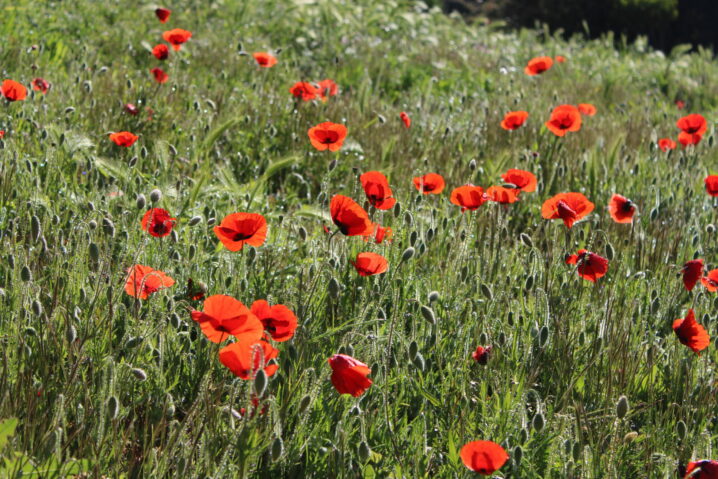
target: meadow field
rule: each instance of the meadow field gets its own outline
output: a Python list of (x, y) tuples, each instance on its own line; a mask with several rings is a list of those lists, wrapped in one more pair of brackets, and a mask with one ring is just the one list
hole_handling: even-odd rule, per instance
[(682, 45), (666, 53), (610, 35), (594, 41), (539, 29), (506, 32), (498, 22), (468, 21), (407, 0), (189, 0), (160, 6), (134, 1), (15, 2), (1, 5), (0, 230), (0, 478), (471, 478), (718, 478), (718, 415), (715, 338), (718, 332), (718, 186), (714, 123), (718, 104), (718, 65), (711, 51)]

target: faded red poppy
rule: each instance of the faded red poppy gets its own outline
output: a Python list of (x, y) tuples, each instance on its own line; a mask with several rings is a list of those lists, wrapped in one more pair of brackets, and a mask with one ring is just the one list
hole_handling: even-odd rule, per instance
[(166, 8), (161, 8), (161, 7), (155, 9), (155, 14), (159, 20), (163, 24), (167, 22), (171, 14), (171, 10), (170, 10)]
[(718, 479), (718, 461), (712, 460), (702, 460), (698, 461), (693, 461), (689, 462), (686, 468), (684, 479)]
[(659, 148), (664, 152), (671, 150), (676, 148), (676, 142), (668, 138), (661, 138), (663, 139), (659, 139), (658, 144)]
[(359, 397), (372, 385), (372, 381), (367, 377), (371, 372), (370, 368), (365, 364), (348, 355), (340, 354), (336, 354), (327, 360), (332, 370), (331, 381), (337, 391), (341, 394), (349, 394), (355, 397)]
[(704, 180), (705, 187), (706, 191), (709, 195), (714, 197), (718, 197), (718, 175), (708, 175)]
[(336, 195), (332, 197), (330, 204), (330, 212), (332, 220), (344, 235), (351, 236), (366, 236), (371, 235), (374, 231), (373, 225), (368, 216), (367, 212), (354, 201), (350, 198), (342, 195)]
[(134, 116), (138, 114), (139, 110), (135, 105), (131, 103), (128, 103), (124, 105), (124, 111), (129, 114)]
[(192, 319), (199, 324), (202, 331), (209, 340), (215, 343), (220, 343), (232, 336), (236, 337), (238, 341), (252, 344), (258, 341), (263, 335), (263, 326), (259, 319), (242, 303), (231, 296), (223, 295), (211, 295), (203, 303), (203, 311), (195, 310), (191, 312)]
[(150, 71), (154, 78), (157, 83), (162, 84), (167, 82), (169, 78), (169, 75), (161, 69), (159, 68), (152, 68)]
[(283, 342), (289, 340), (294, 336), (298, 321), (297, 317), (289, 308), (282, 304), (272, 306), (265, 300), (256, 300), (251, 307), (251, 311), (259, 320), (263, 325), (265, 330), (271, 335), (272, 339), (278, 342)]
[(241, 250), (245, 244), (256, 247), (261, 246), (265, 242), (267, 235), (267, 223), (265, 218), (261, 214), (240, 212), (230, 214), (223, 219), (219, 226), (215, 226), (213, 230), (218, 238), (229, 251), (235, 252)]
[(195, 301), (200, 301), (204, 300), (208, 289), (206, 284), (201, 282), (195, 285), (194, 281), (190, 278), (188, 278), (186, 290), (186, 295), (190, 300)]
[(124, 290), (129, 295), (141, 299), (145, 299), (151, 294), (155, 293), (161, 289), (171, 287), (176, 282), (163, 272), (147, 266), (137, 264), (129, 268)]
[(370, 252), (362, 252), (357, 255), (356, 260), (350, 262), (355, 268), (360, 276), (370, 276), (385, 273), (388, 269), (388, 261), (382, 256), (378, 254)]
[(578, 109), (581, 114), (589, 116), (593, 116), (596, 114), (597, 110), (595, 106), (591, 104), (585, 103), (581, 103), (579, 104), (578, 105)]
[(51, 86), (49, 82), (42, 78), (37, 78), (33, 79), (31, 83), (34, 91), (39, 91), (43, 94), (46, 94), (48, 90), (49, 90)]
[(589, 281), (594, 282), (599, 278), (605, 275), (608, 269), (608, 260), (596, 254), (581, 248), (575, 255), (570, 255), (565, 259), (566, 264), (577, 265), (577, 271), (579, 276)]
[(486, 346), (478, 346), (472, 354), (472, 358), (476, 361), (481, 365), (487, 365), (492, 349), (491, 344)]
[(369, 236), (364, 236), (364, 240), (365, 242), (369, 240), (371, 236), (374, 240), (376, 244), (381, 244), (384, 240), (391, 244), (393, 233), (392, 228), (388, 227), (384, 227), (377, 223), (373, 224), (373, 233)]
[(525, 122), (529, 116), (528, 112), (524, 111), (513, 111), (506, 114), (501, 122), (501, 127), (506, 130), (515, 130), (521, 127)]
[(177, 219), (170, 217), (169, 212), (160, 208), (152, 208), (145, 213), (141, 221), (142, 229), (151, 235), (157, 237), (163, 237), (169, 235)]
[(22, 84), (12, 80), (6, 78), (0, 86), (0, 93), (9, 101), (20, 101), (25, 99), (27, 95), (27, 90)]
[(253, 57), (259, 66), (265, 68), (271, 68), (277, 63), (277, 59), (272, 55), (266, 52), (256, 52), (258, 53), (253, 53)]
[(575, 223), (585, 217), (594, 210), (594, 204), (591, 202), (581, 193), (570, 192), (568, 193), (560, 193), (545, 201), (542, 206), (542, 217), (545, 219), (562, 219), (567, 228), (571, 228)]
[(564, 56), (558, 55), (554, 57), (555, 61), (559, 63), (564, 63), (566, 62), (566, 58)]
[(231, 371), (234, 375), (246, 380), (251, 380), (255, 378), (258, 371), (263, 369), (266, 375), (270, 377), (275, 374), (279, 367), (277, 364), (269, 364), (270, 361), (278, 356), (279, 351), (263, 339), (255, 342), (248, 341), (243, 339), (220, 349), (219, 354), (220, 362)]
[(338, 86), (332, 79), (326, 79), (318, 82), (318, 93), (322, 101), (326, 101), (329, 97), (334, 96), (338, 94)]
[(329, 150), (334, 152), (340, 149), (347, 135), (347, 129), (345, 125), (328, 122), (323, 122), (309, 129), (308, 134), (311, 144), (319, 151)]
[(552, 112), (549, 120), (544, 124), (551, 132), (560, 137), (565, 136), (566, 132), (575, 132), (580, 130), (582, 121), (580, 112), (574, 105), (559, 105)]
[(682, 266), (681, 272), (683, 279), (684, 286), (686, 290), (690, 291), (694, 288), (698, 281), (703, 275), (703, 267), (704, 267), (702, 259), (695, 259), (687, 262)]
[(445, 183), (444, 179), (441, 175), (434, 173), (429, 173), (419, 177), (414, 177), (413, 180), (414, 185), (418, 191), (424, 194), (439, 194), (445, 189)]
[(313, 100), (317, 97), (318, 93), (316, 88), (310, 83), (306, 82), (297, 82), (289, 90), (292, 95), (297, 98), (300, 98), (305, 101), (309, 101)]
[(528, 75), (532, 76), (540, 74), (550, 69), (553, 65), (553, 59), (550, 57), (543, 56), (545, 57), (538, 57), (532, 58), (524, 69), (524, 72)]
[(705, 276), (701, 278), (701, 282), (706, 289), (711, 292), (715, 292), (718, 291), (718, 269), (714, 269), (707, 272)]
[(614, 194), (609, 202), (609, 214), (616, 223), (633, 223), (633, 218), (637, 210), (635, 203), (621, 195)]
[(400, 114), (400, 118), (403, 123), (407, 129), (410, 128), (411, 124), (411, 119), (407, 113), (405, 112), (401, 112)]
[(684, 146), (695, 145), (699, 143), (703, 135), (707, 130), (707, 123), (704, 117), (699, 114), (690, 114), (679, 119), (675, 125), (682, 130), (678, 138), (679, 142)]
[(533, 173), (518, 169), (510, 169), (500, 177), (506, 182), (513, 185), (524, 192), (535, 192), (537, 185), (537, 178)]
[(686, 105), (684, 101), (680, 100), (676, 100), (675, 103), (678, 109), (682, 110), (685, 106)]
[(450, 203), (460, 206), (462, 212), (468, 210), (472, 211), (477, 209), (489, 199), (480, 186), (466, 185), (454, 189), (451, 193), (450, 199)]
[(685, 318), (678, 319), (674, 320), (672, 327), (680, 342), (688, 347), (695, 352), (698, 353), (710, 345), (710, 338), (705, 328), (696, 321), (693, 309), (689, 309)]
[(501, 186), (490, 186), (486, 191), (486, 195), (489, 199), (491, 201), (504, 204), (509, 204), (517, 202), (519, 199), (520, 189), (512, 188), (508, 188)]
[(465, 444), (460, 451), (460, 456), (464, 465), (470, 470), (483, 475), (488, 475), (492, 474), (501, 468), (509, 458), (508, 453), (499, 445), (491, 441), (475, 441)]
[(114, 142), (116, 145), (124, 147), (130, 147), (136, 142), (139, 137), (138, 136), (126, 131), (121, 131), (109, 135), (110, 140)]
[(163, 32), (163, 39), (170, 44), (171, 44), (174, 50), (177, 51), (181, 49), (181, 45), (188, 41), (192, 36), (192, 32), (182, 29), (176, 28), (171, 30)]
[(153, 48), (152, 53), (158, 60), (166, 60), (169, 56), (169, 48), (164, 44), (158, 44)]
[(387, 210), (391, 208), (395, 205), (396, 201), (392, 196), (392, 191), (385, 176), (381, 172), (375, 171), (369, 171), (360, 176), (361, 183), (367, 198), (374, 207), (380, 210)]

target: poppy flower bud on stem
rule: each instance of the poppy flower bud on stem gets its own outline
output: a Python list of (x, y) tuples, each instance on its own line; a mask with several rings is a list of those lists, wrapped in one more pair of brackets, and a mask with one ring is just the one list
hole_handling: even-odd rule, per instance
[(268, 381), (267, 375), (263, 369), (260, 369), (257, 373), (254, 380), (254, 386), (256, 395), (260, 398), (263, 397), (267, 387)]
[(147, 375), (145, 371), (143, 369), (139, 368), (132, 368), (131, 372), (135, 378), (142, 382), (146, 380), (147, 380)]
[(153, 189), (150, 193), (150, 200), (152, 203), (156, 203), (160, 201), (162, 197), (162, 192), (158, 189)]
[(332, 277), (329, 282), (328, 285), (328, 290), (330, 294), (331, 297), (336, 298), (339, 296), (340, 291), (341, 287), (337, 279)]
[(193, 216), (189, 221), (189, 226), (194, 226), (198, 224), (202, 221), (202, 217), (200, 216)]
[(305, 412), (309, 407), (311, 403), (311, 397), (310, 395), (306, 395), (299, 401), (298, 412), (301, 414)]
[(435, 315), (433, 311), (430, 307), (422, 305), (421, 308), (421, 313), (425, 320), (432, 324), (436, 324), (436, 319)]
[(415, 249), (412, 247), (407, 247), (402, 254), (401, 261), (404, 262), (408, 261), (414, 257), (415, 253)]
[(274, 461), (278, 460), (281, 456), (283, 452), (283, 442), (281, 438), (277, 437), (273, 442), (271, 448), (271, 457), (273, 461)]
[(77, 338), (77, 332), (75, 328), (72, 324), (69, 324), (66, 330), (66, 338), (68, 342), (68, 343), (72, 344)]
[(33, 300), (32, 305), (32, 310), (34, 315), (37, 316), (41, 316), (43, 312), (43, 309), (41, 304), (37, 300)]
[(111, 396), (108, 400), (107, 406), (108, 408), (108, 415), (110, 420), (113, 420), (117, 418), (119, 411), (119, 401), (115, 396)]
[(629, 411), (629, 403), (627, 398), (625, 395), (620, 397), (616, 405), (616, 414), (618, 419), (622, 419), (626, 416)]
[(544, 428), (545, 426), (545, 419), (543, 415), (539, 412), (533, 418), (532, 422), (532, 426), (536, 432), (540, 433)]
[(686, 437), (687, 432), (687, 428), (686, 424), (683, 420), (679, 420), (676, 425), (676, 433), (679, 439), (682, 440)]
[(138, 194), (136, 198), (136, 205), (138, 209), (144, 209), (146, 206), (146, 199), (144, 195), (142, 194)]
[(368, 460), (371, 454), (371, 450), (367, 443), (363, 440), (359, 445), (357, 452), (358, 454), (359, 460), (364, 463)]
[(23, 266), (22, 270), (21, 271), (21, 280), (24, 282), (30, 282), (32, 279), (32, 275), (31, 271), (28, 266)]
[(31, 233), (32, 239), (35, 243), (36, 242), (38, 241), (41, 234), (41, 226), (39, 218), (37, 216), (33, 215), (31, 219)]

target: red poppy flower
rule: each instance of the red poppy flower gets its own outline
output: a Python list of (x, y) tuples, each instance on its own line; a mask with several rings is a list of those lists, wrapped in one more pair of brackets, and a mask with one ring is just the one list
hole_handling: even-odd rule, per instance
[(718, 195), (718, 175), (708, 175), (704, 180), (705, 187), (706, 191), (710, 196), (717, 197)]
[(166, 60), (169, 56), (169, 48), (164, 44), (158, 44), (153, 48), (152, 53), (158, 60)]
[(501, 127), (506, 130), (515, 130), (521, 127), (525, 122), (529, 116), (528, 112), (524, 111), (513, 111), (506, 114), (501, 122)]
[(439, 194), (445, 189), (445, 183), (444, 179), (441, 175), (434, 173), (429, 173), (419, 177), (413, 177), (413, 183), (417, 190), (423, 194)]
[(171, 287), (176, 282), (163, 272), (147, 266), (137, 264), (129, 268), (125, 286), (125, 292), (129, 295), (141, 299), (145, 299), (151, 294), (155, 293), (161, 289)]
[(689, 309), (688, 313), (685, 318), (674, 320), (672, 327), (680, 342), (694, 351), (698, 353), (710, 345), (710, 338), (705, 328), (696, 321), (693, 309)]
[(466, 185), (454, 189), (451, 193), (450, 199), (451, 203), (460, 206), (462, 212), (468, 210), (472, 211), (477, 209), (489, 199), (480, 186)]
[(472, 354), (472, 358), (477, 361), (481, 365), (486, 365), (488, 362), (492, 348), (491, 344), (486, 346), (478, 346)]
[(683, 146), (694, 145), (698, 144), (707, 130), (707, 123), (704, 117), (699, 114), (690, 114), (679, 119), (676, 124), (682, 131), (679, 135), (678, 140)]
[(574, 105), (559, 105), (552, 112), (549, 120), (545, 124), (548, 129), (557, 136), (561, 137), (565, 136), (566, 132), (575, 132), (580, 130), (582, 121), (580, 112)]
[(384, 227), (377, 223), (373, 224), (373, 233), (368, 236), (364, 236), (364, 240), (365, 242), (369, 240), (370, 236), (373, 236), (376, 244), (381, 244), (384, 240), (391, 244), (393, 233), (392, 228), (388, 227)]
[(395, 205), (396, 201), (392, 196), (392, 191), (385, 176), (381, 173), (377, 171), (370, 171), (360, 175), (360, 181), (368, 200), (376, 208), (380, 210), (387, 210), (391, 208)]
[(311, 144), (319, 151), (329, 150), (334, 152), (340, 149), (347, 135), (347, 128), (343, 125), (330, 122), (323, 122), (309, 129), (308, 134)]
[(297, 317), (289, 308), (282, 304), (272, 306), (265, 300), (256, 300), (251, 307), (251, 311), (259, 320), (263, 325), (265, 330), (271, 335), (272, 339), (278, 342), (283, 342), (289, 340), (294, 336), (298, 321)]
[(128, 103), (124, 105), (124, 110), (125, 112), (134, 116), (138, 114), (139, 110), (135, 105), (131, 103)]
[(259, 66), (265, 68), (271, 68), (277, 63), (277, 59), (272, 55), (268, 53), (264, 52), (256, 52), (258, 53), (253, 53), (253, 57)]
[(566, 58), (564, 56), (558, 55), (554, 57), (555, 61), (559, 63), (564, 63), (566, 62)]
[(540, 74), (550, 69), (553, 65), (553, 60), (551, 57), (547, 57), (538, 57), (532, 58), (524, 69), (524, 72), (528, 75), (532, 76)]
[(676, 142), (668, 138), (663, 138), (658, 141), (658, 145), (660, 149), (664, 152), (671, 150), (676, 148)]
[(245, 380), (254, 379), (258, 371), (262, 369), (269, 378), (280, 368), (277, 364), (269, 364), (270, 360), (275, 359), (278, 355), (279, 351), (266, 341), (262, 340), (254, 342), (242, 339), (219, 350), (219, 358), (221, 363), (230, 370), (235, 375)]
[(712, 460), (702, 460), (698, 461), (692, 461), (688, 463), (684, 477), (684, 479), (718, 479), (718, 461)]
[(170, 44), (171, 44), (174, 50), (177, 51), (181, 49), (181, 45), (188, 41), (192, 36), (192, 32), (182, 29), (176, 28), (171, 30), (163, 32), (163, 39)]
[(331, 381), (337, 391), (341, 394), (350, 394), (355, 397), (359, 397), (372, 385), (372, 381), (367, 377), (371, 372), (370, 368), (365, 364), (348, 355), (336, 354), (327, 360), (332, 370)]
[(252, 344), (258, 341), (263, 335), (263, 326), (259, 319), (242, 303), (231, 296), (223, 295), (211, 295), (203, 302), (203, 311), (195, 310), (191, 312), (192, 319), (199, 324), (202, 331), (209, 340), (215, 343), (220, 343), (232, 336), (236, 337), (240, 341)]
[(474, 441), (464, 445), (460, 451), (460, 456), (465, 466), (469, 469), (484, 475), (488, 475), (492, 474), (501, 468), (509, 458), (508, 453), (499, 445), (491, 441)]
[(163, 237), (169, 235), (177, 219), (170, 217), (169, 212), (160, 208), (152, 208), (145, 213), (141, 222), (143, 230), (148, 232), (151, 235), (157, 237)]
[(25, 99), (27, 95), (27, 89), (21, 84), (15, 81), (9, 79), (5, 79), (0, 87), (0, 93), (9, 101), (20, 101)]
[(581, 103), (579, 104), (578, 105), (578, 109), (581, 114), (589, 116), (593, 116), (596, 114), (597, 110), (595, 106), (591, 104), (585, 103)]
[(330, 214), (334, 223), (344, 235), (351, 236), (366, 236), (371, 235), (374, 231), (373, 225), (368, 216), (367, 212), (360, 206), (350, 198), (342, 195), (334, 195), (330, 202)]
[(710, 292), (714, 292), (718, 291), (718, 269), (713, 269), (715, 270), (708, 271), (705, 276), (701, 278), (701, 282), (706, 289)]
[(130, 147), (136, 142), (139, 137), (138, 136), (126, 131), (121, 131), (109, 135), (110, 140), (114, 142), (116, 145), (124, 147)]
[(155, 10), (155, 14), (159, 20), (163, 24), (167, 22), (171, 14), (171, 10), (164, 8), (156, 8)]
[(161, 69), (159, 68), (152, 68), (150, 71), (152, 74), (154, 78), (157, 83), (162, 84), (167, 82), (169, 78), (169, 75)]
[(265, 242), (267, 235), (267, 223), (265, 218), (261, 214), (240, 212), (230, 214), (223, 219), (219, 226), (215, 226), (213, 230), (218, 238), (229, 251), (235, 252), (241, 250), (245, 244), (256, 247), (261, 246)]
[(322, 101), (326, 101), (328, 97), (338, 95), (338, 86), (332, 79), (326, 79), (318, 82), (318, 93)]
[(609, 212), (613, 220), (617, 223), (632, 223), (634, 215), (637, 209), (635, 204), (629, 199), (617, 194), (613, 194), (609, 203)]
[(682, 110), (685, 106), (685, 102), (681, 100), (677, 100), (676, 99), (675, 104), (677, 107), (677, 108)]
[(355, 261), (349, 261), (355, 268), (360, 276), (370, 276), (385, 273), (388, 269), (388, 261), (382, 256), (378, 254), (370, 252), (363, 252), (358, 254)]
[(51, 86), (49, 82), (42, 78), (37, 78), (33, 79), (31, 83), (34, 91), (39, 91), (44, 94), (46, 94), (48, 90), (49, 90)]
[(0, 139), (4, 138), (5, 135), (5, 131), (4, 130), (0, 130)]
[(524, 192), (535, 192), (537, 185), (537, 178), (533, 173), (518, 169), (510, 169), (500, 177), (506, 182), (513, 185), (517, 188)]
[(605, 275), (608, 269), (608, 260), (596, 254), (581, 248), (575, 255), (570, 255), (565, 259), (566, 264), (576, 264), (579, 276), (589, 281), (594, 282), (599, 278)]
[(694, 288), (698, 281), (703, 275), (703, 267), (704, 267), (702, 259), (695, 259), (687, 262), (682, 266), (681, 272), (683, 276), (683, 280), (684, 286), (686, 290), (690, 291)]
[(486, 195), (490, 201), (497, 202), (503, 204), (509, 204), (517, 202), (519, 199), (520, 189), (512, 188), (508, 188), (501, 186), (490, 186), (486, 191)]
[(297, 82), (289, 90), (292, 95), (297, 98), (300, 98), (305, 101), (309, 101), (313, 100), (317, 97), (318, 93), (316, 88), (310, 83), (306, 82)]
[(411, 124), (411, 119), (407, 113), (405, 112), (401, 112), (400, 114), (400, 118), (401, 120), (404, 124), (407, 129), (410, 128)]
[(560, 193), (545, 201), (542, 206), (542, 217), (545, 219), (562, 219), (567, 228), (571, 228), (574, 223), (582, 219), (594, 210), (594, 204), (587, 199), (582, 193), (569, 192), (571, 193)]

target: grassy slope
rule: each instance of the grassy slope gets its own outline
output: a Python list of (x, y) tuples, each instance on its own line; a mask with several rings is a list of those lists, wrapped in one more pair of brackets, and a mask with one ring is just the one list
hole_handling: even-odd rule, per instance
[[(715, 212), (701, 180), (715, 165), (712, 128), (697, 150), (660, 153), (654, 146), (656, 137), (676, 136), (676, 97), (710, 119), (716, 107), (718, 70), (709, 53), (663, 55), (632, 44), (615, 51), (608, 41), (564, 41), (533, 30), (508, 34), (387, 1), (292, 2), (288, 0), (178, 2), (167, 26), (192, 30), (193, 40), (169, 61), (170, 82), (157, 88), (147, 71), (159, 63), (147, 52), (164, 30), (144, 3), (79, 1), (55, 6), (22, 0), (3, 10), (0, 62), (5, 76), (25, 83), (41, 75), (54, 85), (48, 94), (1, 107), (0, 128), (8, 131), (1, 150), (0, 201), (2, 307), (0, 311), (0, 417), (17, 417), (20, 424), (9, 449), (26, 452), (40, 463), (86, 459), (91, 471), (113, 477), (361, 477), (469, 477), (456, 452), (468, 440), (489, 439), (505, 444), (514, 458), (501, 472), (506, 478), (573, 477), (674, 477), (677, 461), (709, 456), (715, 442), (715, 347), (698, 357), (677, 342), (669, 326), (691, 306), (715, 335), (714, 294), (682, 291), (676, 266), (698, 254), (710, 263), (716, 257)], [(239, 419), (227, 411), (248, 406), (252, 386), (234, 377), (216, 361), (217, 347), (201, 338), (180, 294), (188, 277), (208, 283), (210, 294), (231, 294), (247, 304), (260, 297), (288, 304), (302, 322), (293, 341), (280, 344), (280, 370), (267, 387), (268, 414)], [(329, 196), (339, 193), (363, 199), (356, 173), (376, 169), (388, 175), (402, 211), (375, 214), (396, 232), (393, 245), (367, 245), (357, 238), (324, 236)], [(540, 178), (540, 190), (507, 209), (493, 204), (463, 215), (443, 196), (419, 198), (410, 177), (433, 170), (446, 176), (449, 189), (470, 182), (489, 187), (511, 166), (532, 170)], [(207, 221), (237, 211), (260, 212), (269, 220), (270, 236), (263, 248), (235, 253), (220, 249)], [(327, 357), (343, 349), (371, 366), (374, 385), (362, 398), (339, 397), (328, 381)], [(597, 206), (595, 214), (571, 230), (540, 218), (541, 201), (561, 191), (583, 191)], [(179, 218), (176, 240), (148, 238), (140, 229), (135, 197), (155, 188), (164, 191), (160, 204)], [(178, 285), (136, 305), (122, 290), (124, 269), (135, 262), (150, 265), (176, 278)], [(558, 141), (541, 126), (554, 105), (593, 102), (600, 111), (578, 132)], [(563, 255), (580, 247), (614, 254), (608, 275), (594, 288), (562, 263)], [(348, 124), (350, 139), (339, 154), (313, 152), (305, 131), (324, 119)], [(296, 104), (287, 91), (295, 80), (336, 79), (342, 92), (325, 104)], [(634, 227), (612, 224), (604, 208), (614, 191), (633, 198), (643, 212)], [(361, 250), (377, 251), (390, 259), (391, 271), (379, 278), (359, 278), (347, 261)], [(535, 79), (521, 73), (526, 60), (540, 54), (565, 54), (568, 62)], [(524, 108), (532, 114), (526, 127), (510, 135), (497, 126), (505, 111)], [(276, 68), (260, 69), (238, 51), (281, 50)], [(106, 132), (126, 129), (142, 135), (135, 147), (122, 151), (107, 140)], [(493, 343), (496, 353), (487, 367), (475, 365), (469, 354), (479, 344)], [(153, 108), (153, 120), (122, 114), (124, 101)], [(439, 322), (431, 326), (419, 312), (433, 289), (441, 298), (431, 305)], [(632, 406), (627, 419), (616, 421), (614, 404), (625, 393)], [(397, 115), (404, 109), (413, 116), (412, 128), (405, 131)], [(269, 450), (278, 437), (284, 442), (281, 456), (271, 461)], [(42, 240), (33, 239), (31, 216), (40, 219)], [(363, 441), (374, 451), (366, 463), (357, 454)], [(546, 419), (543, 431), (530, 426), (537, 412)], [(402, 252), (413, 244), (417, 256), (401, 263)], [(99, 262), (89, 261), (90, 244), (99, 247)], [(688, 425), (685, 439), (676, 435), (678, 420)], [(329, 292), (332, 277), (342, 285), (338, 296)], [(143, 368), (148, 380), (139, 382), (131, 368)], [(21, 282), (24, 265), (32, 271), (32, 281)], [(194, 214), (205, 218), (197, 227), (187, 223)], [(422, 359), (409, 357), (413, 340)], [(532, 247), (519, 240), (521, 232), (532, 238)]]

